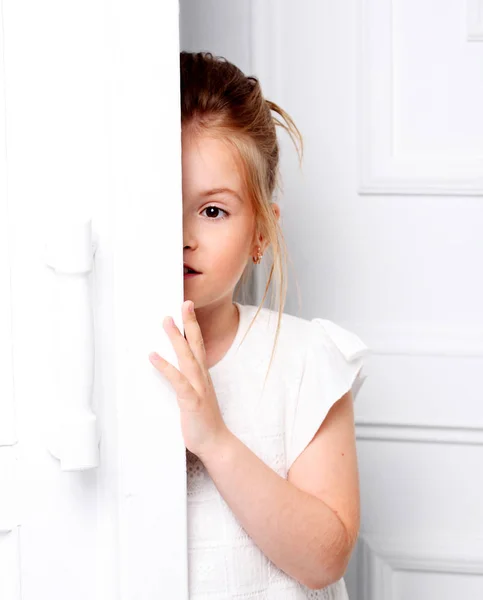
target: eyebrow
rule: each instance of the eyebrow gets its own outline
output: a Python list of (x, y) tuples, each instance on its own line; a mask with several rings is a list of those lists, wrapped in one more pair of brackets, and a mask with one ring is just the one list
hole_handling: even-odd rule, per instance
[(229, 188), (215, 188), (213, 189), (204, 191), (201, 195), (203, 197), (207, 197), (218, 194), (223, 193), (227, 193), (233, 196), (240, 202), (242, 202), (242, 200), (240, 196), (233, 190)]

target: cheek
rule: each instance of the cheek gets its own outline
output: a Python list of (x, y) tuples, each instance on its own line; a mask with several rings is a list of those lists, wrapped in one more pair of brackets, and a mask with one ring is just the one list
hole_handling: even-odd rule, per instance
[(218, 275), (224, 279), (231, 279), (238, 280), (245, 268), (248, 256), (248, 251), (245, 246), (245, 244), (235, 244), (233, 239), (229, 245), (225, 245), (223, 251), (217, 253), (218, 260), (215, 266)]
[(252, 232), (245, 220), (239, 217), (232, 217), (230, 222), (224, 222), (219, 225), (214, 225), (204, 230), (203, 235), (205, 236), (206, 248), (209, 248), (209, 253), (213, 260), (213, 266), (218, 277), (225, 279), (239, 278), (243, 272), (250, 257), (252, 237)]
[(229, 273), (234, 271), (238, 269), (240, 265), (244, 262), (245, 258), (245, 254), (241, 247), (233, 247), (229, 249), (225, 247), (224, 251), (218, 253), (220, 269), (224, 272)]
[[(223, 254), (231, 257), (231, 260), (240, 261), (249, 251), (250, 243), (249, 234), (241, 224), (240, 226), (240, 220), (232, 219), (231, 223), (227, 224), (222, 223), (219, 228), (220, 232), (213, 232), (213, 240), (215, 240)], [(213, 227), (213, 229), (217, 229), (217, 227)]]

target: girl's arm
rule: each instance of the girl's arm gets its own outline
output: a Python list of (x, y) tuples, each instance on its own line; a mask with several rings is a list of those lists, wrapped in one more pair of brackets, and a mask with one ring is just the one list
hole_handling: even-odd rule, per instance
[(228, 430), (222, 440), (200, 457), (216, 486), (242, 526), (261, 550), (273, 563), (290, 576), (312, 589), (320, 589), (340, 579), (346, 570), (358, 533), (359, 525), (359, 486), (356, 453), (352, 394), (350, 390), (332, 407), (316, 435), (292, 466), (287, 481), (268, 466), (238, 438)]

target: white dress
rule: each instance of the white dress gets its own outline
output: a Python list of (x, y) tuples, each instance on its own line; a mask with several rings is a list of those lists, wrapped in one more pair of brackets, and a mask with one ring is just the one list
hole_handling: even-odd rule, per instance
[[(262, 460), (285, 479), (291, 465), (312, 439), (333, 404), (352, 387), (354, 399), (366, 377), (360, 374), (364, 359), (371, 351), (358, 336), (328, 320), (316, 318), (311, 321), (283, 313), (277, 346), (263, 395), (262, 388), (272, 352), (278, 317), (278, 312), (265, 308), (261, 310), (244, 341), (240, 344), (257, 310), (257, 306), (236, 304), (240, 312), (239, 327), (233, 343), (221, 360), (209, 369), (224, 420), (228, 428)], [(187, 479), (189, 600), (304, 600), (309, 599), (348, 600), (344, 578), (320, 590), (311, 590), (281, 570), (264, 555), (241, 526), (199, 459), (187, 450)]]

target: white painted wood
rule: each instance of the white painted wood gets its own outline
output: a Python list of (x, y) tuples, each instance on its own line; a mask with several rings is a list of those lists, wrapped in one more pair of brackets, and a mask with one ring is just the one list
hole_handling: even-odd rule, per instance
[[(435, 536), (430, 539), (426, 536), (393, 538), (362, 535), (358, 542), (360, 547), (359, 562), (360, 577), (364, 584), (361, 588), (361, 600), (391, 600), (401, 597), (402, 579), (408, 578), (413, 572), (432, 574), (450, 574), (459, 578), (458, 589), (459, 593), (465, 590), (465, 598), (478, 599), (483, 592), (483, 539), (459, 538), (455, 536)], [(442, 588), (440, 597), (452, 598)], [(418, 598), (423, 598), (415, 589)]]
[(0, 505), (0, 535), (9, 533), (21, 524), (19, 488), (19, 479), (18, 464), (17, 447), (1, 448), (0, 455), (0, 480), (1, 484)]
[(0, 531), (0, 564), (2, 568), (0, 571), (0, 598), (7, 600), (22, 600), (21, 591), (20, 568), (20, 550), (19, 543), (20, 529), (17, 528), (7, 535), (3, 535)]
[(4, 42), (4, 26), (2, 6), (0, 1), (0, 366), (0, 549), (0, 598), (7, 600), (20, 600), (20, 566), (19, 533), (20, 516), (18, 508), (18, 494), (19, 490), (16, 453), (18, 440), (15, 421), (13, 363), (12, 310), (11, 279), (11, 246), (9, 224), (9, 208), (7, 190), (7, 154), (5, 141), (6, 133), (6, 94)]
[(84, 470), (98, 467), (100, 433), (96, 416), (92, 410), (92, 396), (94, 385), (95, 340), (93, 307), (88, 277), (92, 271), (95, 248), (92, 238), (92, 221), (88, 221), (72, 222), (61, 220), (52, 225), (50, 236), (46, 243), (46, 264), (54, 270), (55, 282), (52, 297), (53, 310), (52, 337), (54, 347), (53, 376), (55, 383), (55, 408), (51, 414), (52, 429), (48, 447), (53, 456), (59, 459), (62, 470)]
[(467, 12), (468, 41), (474, 41), (479, 42), (483, 41), (483, 4), (482, 0), (467, 0)]
[[(358, 0), (358, 100), (358, 132), (360, 163), (360, 181), (358, 190), (360, 194), (479, 195), (483, 193), (483, 158), (482, 135), (473, 136), (475, 131), (483, 132), (483, 120), (476, 108), (483, 100), (479, 75), (482, 66), (481, 51), (476, 55), (472, 46), (463, 44), (457, 35), (452, 36), (451, 22), (456, 23), (457, 18), (464, 15), (464, 3), (450, 2), (443, 16), (444, 27), (435, 27), (434, 15), (439, 13), (439, 3), (428, 0), (424, 4), (394, 0)], [(477, 8), (469, 1), (469, 38), (480, 35), (481, 23)], [(467, 149), (463, 147), (458, 128), (464, 128), (469, 138)], [(408, 72), (413, 74), (413, 89), (408, 90)], [(424, 145), (413, 140), (423, 139), (419, 131), (425, 131)], [(432, 106), (428, 100), (433, 95), (439, 99)], [(412, 22), (417, 22), (418, 26), (408, 33)], [(469, 110), (463, 103), (471, 97)], [(419, 92), (420, 104), (413, 100)], [(462, 110), (457, 111), (459, 101)], [(432, 114), (440, 117), (438, 122)]]
[(153, 349), (177, 367), (176, 355), (162, 327), (164, 316), (171, 315), (182, 332), (181, 308), (183, 301), (183, 259), (181, 173), (181, 135), (179, 84), (179, 40), (178, 3), (173, 0), (161, 3), (150, 0), (143, 3), (112, 2), (109, 9), (113, 50), (110, 60), (109, 118), (111, 206), (113, 257), (112, 317), (115, 329), (115, 388), (111, 390), (116, 398), (119, 422), (119, 454), (117, 458), (121, 474), (120, 554), (121, 596), (128, 598), (187, 598), (186, 495), (185, 447), (182, 439), (177, 401), (171, 386), (149, 362), (148, 355)]
[[(8, 600), (66, 599), (128, 600), (138, 598), (187, 599), (186, 498), (185, 452), (175, 394), (149, 361), (148, 354), (154, 349), (175, 365), (177, 358), (161, 325), (164, 317), (172, 314), (180, 328), (183, 297), (179, 88), (178, 2), (88, 0), (82, 4), (3, 0), (0, 48), (4, 51), (0, 84), (0, 360), (0, 598)], [(90, 222), (97, 247), (94, 263), (75, 298), (90, 295), (93, 320), (94, 359), (93, 374), (77, 380), (65, 395), (66, 404), (91, 397), (85, 386), (93, 385), (91, 408), (100, 429), (99, 463), (96, 468), (67, 472), (49, 451), (56, 393), (56, 368), (68, 368), (57, 359), (58, 348), (52, 334), (56, 277), (45, 261), (45, 245), (50, 239), (52, 222)], [(73, 307), (66, 320), (77, 318)]]
[[(5, 143), (0, 143), (0, 363), (2, 367), (0, 371), (0, 447), (15, 444), (17, 440), (15, 425), (14, 402), (13, 361), (11, 290), (11, 276), (10, 263), (11, 253), (10, 234), (8, 226), (9, 220), (9, 210), (7, 190), (7, 156)], [(5, 127), (6, 123), (5, 72), (4, 40), (3, 35), (3, 15), (0, 9), (0, 141), (5, 140), (6, 132)], [(0, 522), (2, 517), (0, 513)]]
[(356, 325), (359, 335), (367, 340), (375, 354), (389, 356), (404, 356), (464, 358), (483, 358), (483, 327), (477, 323), (463, 326), (447, 325), (443, 323), (416, 322), (382, 324), (378, 323), (368, 323)]
[(388, 423), (366, 420), (360, 417), (355, 421), (356, 429), (357, 439), (361, 440), (396, 441), (438, 443), (466, 445), (483, 445), (483, 424), (479, 426), (473, 426), (469, 423), (458, 426), (452, 426), (424, 425), (405, 423)]

